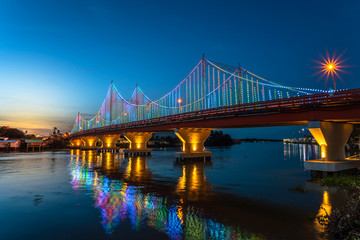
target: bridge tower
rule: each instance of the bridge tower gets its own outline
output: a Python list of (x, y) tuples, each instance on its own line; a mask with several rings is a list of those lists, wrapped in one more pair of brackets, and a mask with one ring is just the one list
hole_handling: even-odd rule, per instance
[(111, 82), (110, 92), (110, 96), (109, 111), (109, 120), (111, 126), (112, 123), (112, 119), (113, 121), (112, 117), (112, 113), (113, 97), (113, 79)]
[(139, 94), (138, 88), (138, 84), (136, 84), (135, 95), (135, 121), (138, 121), (139, 119), (139, 110), (138, 112), (139, 108), (138, 107), (139, 103), (139, 99), (138, 96), (139, 98), (138, 94)]
[(175, 131), (176, 136), (182, 141), (183, 145), (182, 152), (177, 152), (176, 155), (177, 159), (181, 161), (185, 160), (199, 159), (203, 159), (207, 160), (212, 156), (212, 152), (206, 151), (205, 152), (204, 145), (205, 140), (209, 137), (211, 133), (211, 129), (193, 128), (183, 128), (177, 129)]
[(239, 62), (238, 70), (238, 74), (237, 72), (238, 78), (237, 77), (238, 91), (238, 102), (239, 104), (243, 104), (242, 86), (242, 76), (243, 78), (242, 69), (240, 64)]
[(200, 104), (201, 104), (201, 109), (204, 109), (206, 107), (205, 98), (204, 98), (206, 95), (206, 63), (205, 54), (203, 54), (203, 56), (201, 66), (201, 95), (200, 97), (202, 100)]

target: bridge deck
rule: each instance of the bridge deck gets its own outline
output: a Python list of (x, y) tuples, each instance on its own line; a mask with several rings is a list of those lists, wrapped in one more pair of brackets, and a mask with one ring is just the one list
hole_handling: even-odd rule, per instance
[(360, 89), (353, 89), (330, 94), (326, 93), (302, 96), (275, 100), (230, 106), (191, 112), (156, 118), (91, 129), (71, 134), (69, 138), (74, 138), (89, 135), (110, 133), (115, 134), (133, 131), (144, 132), (154, 132), (171, 131), (177, 128), (240, 128), (270, 126), (306, 125), (308, 121), (336, 121), (354, 123), (360, 123)]

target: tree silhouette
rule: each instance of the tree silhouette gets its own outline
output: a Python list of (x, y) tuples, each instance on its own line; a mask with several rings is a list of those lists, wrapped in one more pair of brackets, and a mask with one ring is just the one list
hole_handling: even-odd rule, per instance
[(1, 137), (16, 138), (25, 138), (25, 136), (24, 132), (18, 129), (14, 128), (12, 128), (3, 126), (1, 127), (0, 128), (0, 135)]

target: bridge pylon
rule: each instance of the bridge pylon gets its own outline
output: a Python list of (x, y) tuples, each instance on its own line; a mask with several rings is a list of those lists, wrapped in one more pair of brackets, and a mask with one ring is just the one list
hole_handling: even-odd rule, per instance
[(349, 138), (353, 130), (353, 125), (348, 123), (331, 122), (321, 121), (309, 121), (308, 126), (309, 126), (309, 130), (321, 148), (321, 160), (310, 160), (306, 161), (304, 165), (307, 170), (311, 170), (314, 177), (319, 175), (325, 176), (329, 173), (334, 173), (354, 169), (360, 166), (360, 161), (347, 159), (345, 155), (345, 145)]
[(129, 149), (124, 150), (125, 156), (150, 155), (152, 150), (148, 148), (147, 149), (147, 144), (148, 140), (152, 137), (153, 133), (151, 132), (126, 132), (128, 133), (124, 133), (124, 137), (130, 142)]
[(70, 146), (73, 148), (79, 148), (84, 145), (84, 142), (80, 139), (82, 138), (75, 138), (77, 139), (72, 139), (68, 140), (70, 141)]
[(103, 150), (117, 149), (116, 148), (115, 143), (120, 136), (120, 134), (107, 134), (103, 135), (99, 135), (97, 136), (100, 140), (102, 142), (102, 146)]
[(81, 140), (84, 142), (84, 146), (82, 146), (86, 149), (95, 149), (96, 147), (96, 142), (99, 140), (98, 137), (94, 136), (83, 136), (85, 137), (81, 137)]
[(197, 128), (182, 128), (180, 129), (176, 129), (175, 132), (176, 136), (183, 142), (182, 152), (177, 152), (176, 155), (177, 160), (183, 161), (199, 159), (208, 160), (211, 158), (213, 152), (205, 151), (204, 144), (205, 140), (209, 137), (211, 133), (211, 129)]

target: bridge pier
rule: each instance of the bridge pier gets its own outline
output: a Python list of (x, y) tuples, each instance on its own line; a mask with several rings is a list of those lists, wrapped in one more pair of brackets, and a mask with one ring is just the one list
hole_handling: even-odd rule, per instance
[(124, 137), (129, 141), (129, 149), (124, 150), (125, 157), (126, 156), (132, 156), (147, 155), (151, 155), (151, 149), (147, 148), (147, 144), (148, 140), (152, 137), (153, 133), (151, 132), (126, 132), (128, 133), (124, 133)]
[(84, 142), (84, 149), (95, 149), (96, 147), (96, 142), (98, 141), (98, 137), (94, 136), (85, 136), (80, 139)]
[(311, 160), (305, 161), (304, 166), (306, 170), (311, 170), (313, 176), (325, 176), (329, 174), (327, 173), (332, 173), (350, 170), (351, 169), (355, 169), (360, 166), (360, 160), (350, 160), (345, 158), (345, 145), (349, 138), (353, 130), (353, 125), (348, 123), (325, 122), (323, 121), (312, 121), (308, 123), (309, 130), (321, 148), (321, 160)]
[(84, 143), (83, 143), (82, 139), (78, 138), (76, 139), (71, 139), (69, 140), (71, 145), (71, 147), (76, 148), (81, 148), (79, 147), (83, 146)]
[(177, 161), (202, 160), (210, 160), (212, 153), (208, 151), (204, 151), (204, 144), (205, 140), (209, 137), (211, 133), (211, 129), (193, 128), (185, 128), (183, 129), (176, 129), (175, 132), (176, 136), (182, 141), (183, 145), (182, 152), (175, 153), (176, 155)]
[(108, 134), (104, 135), (99, 135), (97, 136), (100, 140), (102, 143), (102, 147), (101, 151), (108, 152), (106, 151), (111, 151), (111, 152), (115, 151), (116, 153), (116, 148), (115, 144), (116, 140), (121, 136), (118, 134)]

